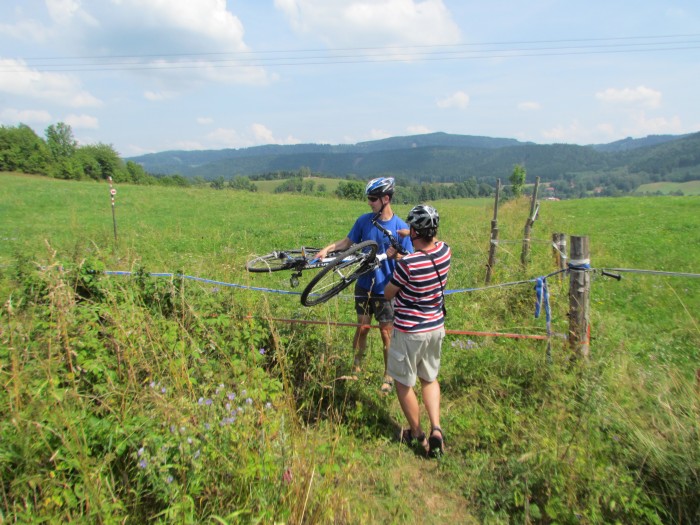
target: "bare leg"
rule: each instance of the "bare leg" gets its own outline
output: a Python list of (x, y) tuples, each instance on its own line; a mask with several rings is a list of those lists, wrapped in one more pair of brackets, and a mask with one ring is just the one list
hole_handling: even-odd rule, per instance
[(362, 325), (356, 329), (353, 341), (354, 359), (354, 372), (359, 372), (361, 363), (365, 356), (367, 344), (367, 337), (370, 329), (369, 326), (371, 322), (371, 316), (358, 315), (358, 324)]
[[(420, 408), (417, 397), (413, 388), (396, 381), (395, 383), (398, 399), (403, 412), (410, 426), (412, 437), (417, 438), (423, 433), (420, 426)], [(424, 438), (422, 445), (427, 452), (428, 445), (427, 440)]]
[(440, 386), (437, 380), (430, 382), (420, 379), (422, 387), (422, 394), (423, 402), (427, 412), (431, 424), (431, 428), (440, 427)]
[(383, 345), (384, 369), (384, 379), (391, 379), (387, 374), (388, 351), (390, 347), (393, 327), (393, 321), (388, 323), (380, 323), (379, 326), (381, 336)]

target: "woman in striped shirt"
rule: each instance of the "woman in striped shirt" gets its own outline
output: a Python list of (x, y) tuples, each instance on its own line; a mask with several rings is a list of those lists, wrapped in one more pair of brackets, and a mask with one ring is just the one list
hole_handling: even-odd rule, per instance
[[(395, 381), (398, 399), (410, 428), (402, 432), (401, 439), (409, 443), (418, 442), (429, 455), (437, 456), (444, 451), (444, 436), (440, 426), (440, 388), (437, 378), (439, 370), (442, 342), (444, 338), (444, 291), (450, 265), (451, 251), (447, 244), (435, 238), (439, 223), (439, 216), (436, 210), (430, 206), (418, 205), (409, 212), (407, 222), (410, 228), (410, 236), (415, 252), (398, 261), (390, 282), (385, 288), (385, 298), (394, 300), (394, 330), (388, 355), (388, 373)], [(431, 432), (427, 438), (420, 425), (420, 408), (414, 387), (419, 378), (421, 383), (422, 396), (431, 426)]]

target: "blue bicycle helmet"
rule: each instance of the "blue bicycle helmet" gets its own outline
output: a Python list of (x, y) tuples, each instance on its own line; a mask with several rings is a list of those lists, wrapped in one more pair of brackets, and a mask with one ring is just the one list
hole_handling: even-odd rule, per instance
[(370, 180), (367, 184), (365, 191), (365, 196), (375, 196), (380, 197), (384, 195), (392, 196), (394, 192), (394, 187), (395, 183), (393, 177), (381, 177)]

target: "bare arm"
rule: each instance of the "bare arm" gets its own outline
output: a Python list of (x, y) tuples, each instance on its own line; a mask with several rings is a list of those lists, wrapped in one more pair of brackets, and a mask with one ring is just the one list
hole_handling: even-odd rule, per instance
[(389, 300), (393, 299), (400, 290), (400, 288), (392, 283), (390, 281), (385, 287), (384, 291), (384, 295), (385, 299), (389, 299)]
[(316, 257), (320, 259), (325, 258), (329, 252), (336, 251), (343, 251), (349, 248), (353, 243), (348, 237), (342, 239), (330, 244), (319, 251)]

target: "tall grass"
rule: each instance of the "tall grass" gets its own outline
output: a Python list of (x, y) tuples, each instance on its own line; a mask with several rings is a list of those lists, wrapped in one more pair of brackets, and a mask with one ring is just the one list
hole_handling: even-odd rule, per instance
[[(364, 205), (332, 199), (188, 189), (118, 187), (117, 200), (118, 241), (114, 241), (108, 186), (2, 174), (0, 241), (3, 305), (0, 317), (0, 466), (2, 519), (9, 522), (360, 523), (374, 522), (545, 523), (694, 523), (700, 520), (700, 412), (695, 374), (698, 367), (700, 287), (696, 279), (626, 273), (620, 282), (593, 274), (591, 360), (574, 361), (564, 339), (555, 336), (549, 361), (544, 341), (453, 335), (446, 339), (441, 376), (447, 454), (440, 462), (426, 461), (392, 440), (403, 419), (396, 399), (379, 396), (380, 340), (373, 330), (367, 368), (357, 381), (349, 379), (351, 328), (332, 324), (355, 320), (348, 294), (313, 309), (300, 307), (298, 296), (227, 287), (226, 282), (291, 291), (287, 275), (249, 275), (243, 270), (247, 257), (283, 247), (320, 246), (345, 235)], [(499, 215), (502, 241), (493, 283), (502, 284), (549, 274), (553, 269), (551, 232), (590, 235), (593, 267), (698, 272), (700, 203), (694, 198), (624, 199), (542, 202), (530, 264), (520, 266), (520, 239), (529, 207), (525, 200), (504, 204)], [(447, 329), (545, 334), (544, 318), (535, 319), (532, 283), (449, 294)], [(485, 273), (492, 205), (490, 201), (438, 201), (443, 237), (454, 250), (449, 290), (481, 288)], [(550, 278), (553, 332), (567, 333), (567, 279)], [(217, 285), (176, 277), (151, 277), (151, 272), (193, 275), (226, 283)], [(128, 270), (129, 276), (108, 276), (102, 270)], [(397, 205), (403, 217), (411, 206)], [(306, 319), (329, 324), (301, 324)]]

